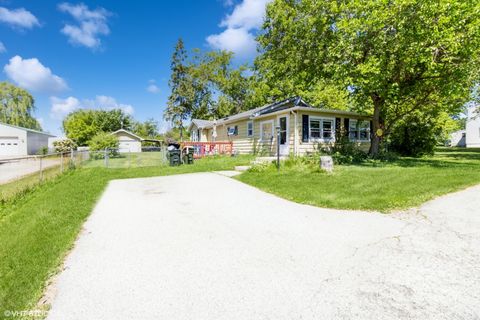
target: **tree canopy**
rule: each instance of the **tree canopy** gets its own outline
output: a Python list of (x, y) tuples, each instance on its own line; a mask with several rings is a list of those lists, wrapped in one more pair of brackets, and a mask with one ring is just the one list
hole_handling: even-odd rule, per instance
[(479, 78), (480, 50), (480, 3), (476, 1), (448, 0), (440, 1), (396, 0), (389, 1), (373, 0), (351, 1), (275, 0), (267, 8), (266, 20), (259, 38), (261, 52), (256, 62), (259, 71), (268, 82), (275, 85), (281, 93), (291, 91), (295, 86), (308, 91), (316, 86), (326, 84), (347, 93), (352, 99), (352, 109), (373, 114), (372, 155), (378, 153), (382, 139), (391, 132), (397, 123), (415, 113), (424, 113), (444, 111), (455, 113), (469, 100), (470, 90)]
[(32, 115), (35, 109), (34, 99), (30, 93), (24, 89), (18, 87), (8, 82), (0, 82), (0, 122), (37, 130), (41, 130), (41, 127), (38, 121)]
[(102, 132), (110, 133), (122, 128), (130, 131), (134, 122), (133, 118), (119, 109), (109, 110), (81, 109), (69, 114), (63, 121), (63, 129), (68, 138), (72, 139), (77, 145), (82, 146), (87, 145), (94, 136)]

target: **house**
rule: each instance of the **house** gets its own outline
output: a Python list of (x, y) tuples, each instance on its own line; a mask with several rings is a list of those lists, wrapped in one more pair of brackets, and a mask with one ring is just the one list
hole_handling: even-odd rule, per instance
[(371, 126), (370, 117), (349, 111), (331, 110), (313, 107), (299, 97), (295, 97), (268, 105), (250, 110), (214, 121), (198, 119), (192, 119), (189, 129), (191, 141), (206, 142), (232, 141), (235, 152), (240, 153), (256, 153), (270, 155), (276, 154), (276, 131), (278, 127), (280, 139), (280, 155), (286, 155), (290, 154), (301, 155), (316, 150), (319, 146), (335, 142), (342, 134), (346, 136), (361, 148), (367, 151), (370, 146), (370, 136)]
[(459, 130), (450, 134), (450, 146), (453, 147), (465, 147), (466, 145), (466, 130)]
[(150, 142), (160, 146), (161, 141), (154, 139), (146, 139), (139, 136), (127, 130), (123, 129), (120, 129), (110, 134), (117, 136), (119, 143), (119, 153), (138, 152), (142, 152), (142, 143), (146, 142)]
[(470, 106), (467, 111), (466, 132), (466, 148), (480, 148), (480, 118), (479, 105), (475, 106)]
[(133, 133), (124, 129), (120, 129), (110, 134), (117, 136), (116, 137), (118, 138), (119, 142), (119, 153), (138, 152), (142, 152), (142, 141), (144, 141), (144, 139)]
[(47, 133), (27, 128), (1, 123), (0, 124), (0, 156), (5, 157), (33, 155), (37, 154), (42, 148), (46, 148), (48, 145), (48, 139), (55, 136), (54, 135)]

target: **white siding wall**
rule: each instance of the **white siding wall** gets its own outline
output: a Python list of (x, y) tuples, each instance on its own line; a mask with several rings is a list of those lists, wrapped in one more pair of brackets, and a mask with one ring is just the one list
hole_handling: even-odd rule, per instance
[(141, 152), (141, 141), (138, 140), (131, 136), (121, 132), (116, 134), (118, 138), (119, 142), (119, 146), (120, 152)]
[[(27, 134), (25, 130), (20, 129), (0, 124), (0, 156), (24, 156), (28, 154), (27, 143)], [(11, 146), (7, 151), (7, 143), (17, 143), (18, 145), (14, 154), (8, 154), (6, 153), (13, 153), (9, 151), (13, 149)], [(3, 142), (5, 145), (1, 145)]]
[(38, 153), (43, 147), (48, 147), (48, 140), (50, 136), (45, 134), (28, 131), (27, 132), (28, 147), (27, 150), (29, 155), (34, 155)]
[(480, 113), (476, 112), (475, 107), (470, 107), (467, 114), (466, 135), (466, 144), (467, 148), (480, 148)]

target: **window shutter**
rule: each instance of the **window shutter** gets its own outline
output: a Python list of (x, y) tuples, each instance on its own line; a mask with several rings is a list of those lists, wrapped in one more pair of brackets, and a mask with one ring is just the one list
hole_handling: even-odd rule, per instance
[(340, 137), (341, 133), (341, 118), (335, 118), (335, 137), (338, 138)]
[(234, 129), (234, 135), (238, 135), (238, 126), (235, 126)]
[(349, 118), (344, 118), (344, 133), (347, 138), (349, 135)]
[(302, 115), (302, 142), (308, 142), (309, 138), (309, 116), (307, 115)]

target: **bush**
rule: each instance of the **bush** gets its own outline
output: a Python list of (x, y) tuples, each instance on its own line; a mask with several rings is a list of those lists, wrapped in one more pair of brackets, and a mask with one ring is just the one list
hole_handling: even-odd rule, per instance
[(333, 160), (335, 164), (348, 164), (359, 163), (363, 162), (368, 158), (368, 154), (360, 149), (352, 142), (346, 137), (340, 137), (336, 142), (336, 143), (319, 148), (321, 153), (332, 156)]
[(53, 144), (55, 152), (59, 153), (61, 152), (62, 153), (69, 152), (76, 149), (77, 146), (76, 145), (72, 140), (68, 139), (64, 139), (62, 140), (54, 141)]
[(39, 155), (47, 155), (48, 153), (48, 147), (44, 146), (42, 147), (38, 150), (36, 154)]
[[(107, 133), (101, 132), (94, 136), (89, 142), (89, 151), (103, 151), (107, 149), (109, 150), (108, 154), (111, 156), (116, 156), (118, 153), (119, 142), (117, 136)], [(103, 156), (103, 153), (99, 153), (100, 156)]]
[(424, 155), (429, 155), (433, 154), (437, 141), (436, 137), (441, 133), (441, 129), (436, 124), (434, 119), (415, 114), (414, 114), (397, 124), (390, 136), (390, 149), (404, 156), (411, 156), (416, 157)]

